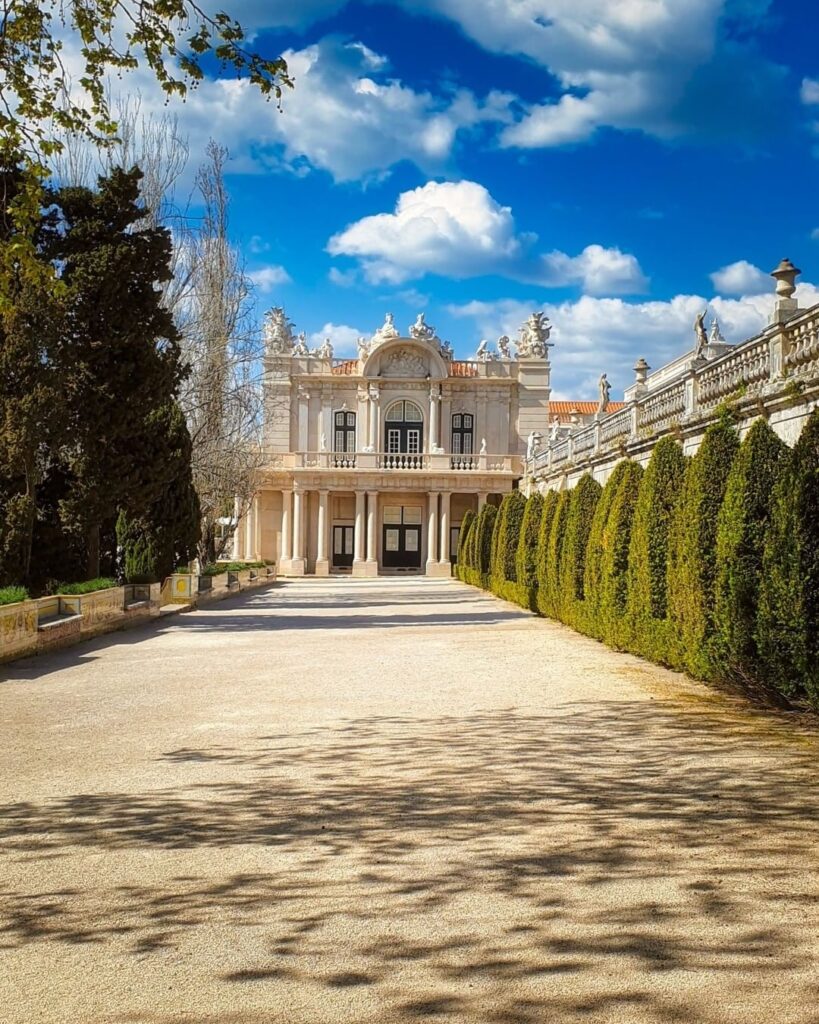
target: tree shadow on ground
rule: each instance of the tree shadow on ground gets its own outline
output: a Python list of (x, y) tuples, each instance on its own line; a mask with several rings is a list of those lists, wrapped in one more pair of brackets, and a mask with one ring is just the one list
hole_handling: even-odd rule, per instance
[[(0, 852), (9, 859), (80, 855), (84, 849), (112, 854), (220, 851), (218, 874), (170, 872), (162, 881), (113, 886), (100, 893), (77, 885), (41, 894), (0, 887), (0, 948), (13, 949), (34, 943), (117, 944), (137, 956), (182, 948), (189, 932), (216, 920), (235, 929), (256, 928), (264, 937), (253, 956), (221, 973), (217, 984), (321, 987), (337, 999), (365, 991), (378, 1001), (382, 1021), (437, 1019), (502, 1024), (548, 1021), (682, 1022), (687, 1024), (764, 1019), (773, 1007), (768, 987), (788, 977), (788, 1000), (804, 1000), (806, 1022), (815, 998), (819, 797), (815, 784), (816, 743), (784, 745), (778, 728), (722, 706), (687, 717), (668, 705), (613, 701), (571, 703), (549, 715), (507, 710), (430, 718), (368, 717), (288, 736), (266, 731), (251, 747), (218, 745), (170, 750), (163, 755), (171, 780), (182, 770), (186, 783), (143, 792), (103, 792), (0, 807)], [(232, 857), (250, 847), (276, 854), (276, 871), (232, 871)], [(730, 988), (730, 1009), (720, 1005), (719, 991)]]

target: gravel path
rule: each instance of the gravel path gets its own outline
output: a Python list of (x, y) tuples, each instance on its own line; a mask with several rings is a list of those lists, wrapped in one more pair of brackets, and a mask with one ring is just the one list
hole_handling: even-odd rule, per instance
[(809, 722), (762, 712), (571, 633), (452, 581), (385, 580), (293, 582), (0, 671), (0, 1019), (6, 1024), (172, 1024), (405, 1024), (422, 1020), (492, 1024), (590, 1022), (686, 1024), (819, 1022), (819, 741)]

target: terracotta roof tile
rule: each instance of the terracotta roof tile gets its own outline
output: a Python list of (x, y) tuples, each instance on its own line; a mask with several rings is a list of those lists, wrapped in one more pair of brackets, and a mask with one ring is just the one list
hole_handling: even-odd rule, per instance
[[(561, 423), (571, 423), (571, 415), (574, 410), (582, 417), (594, 416), (599, 404), (595, 401), (581, 401), (549, 401), (549, 417), (550, 423), (556, 415)], [(611, 401), (606, 412), (611, 413), (621, 410), (626, 406), (624, 402)]]

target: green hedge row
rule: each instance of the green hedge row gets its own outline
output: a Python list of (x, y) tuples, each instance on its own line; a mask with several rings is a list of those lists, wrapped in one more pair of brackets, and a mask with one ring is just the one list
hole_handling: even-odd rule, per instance
[(457, 577), (566, 624), (617, 649), (627, 650), (708, 681), (741, 683), (748, 691), (819, 706), (819, 410), (812, 414), (792, 451), (762, 419), (755, 422), (741, 443), (728, 412), (707, 430), (695, 456), (688, 460), (674, 438), (658, 441), (646, 470), (628, 460), (619, 463), (603, 488), (586, 474), (573, 490), (532, 495), (527, 502), (519, 492), (506, 495), (498, 509), (487, 504), (476, 518), (470, 512), (461, 525)]

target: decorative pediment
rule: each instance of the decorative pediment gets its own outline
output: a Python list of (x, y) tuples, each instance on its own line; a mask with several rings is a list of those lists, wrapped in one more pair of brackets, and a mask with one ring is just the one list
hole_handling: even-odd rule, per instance
[(381, 377), (410, 378), (425, 378), (429, 376), (429, 368), (427, 362), (416, 352), (409, 348), (402, 347), (392, 351), (382, 360), (381, 371)]

